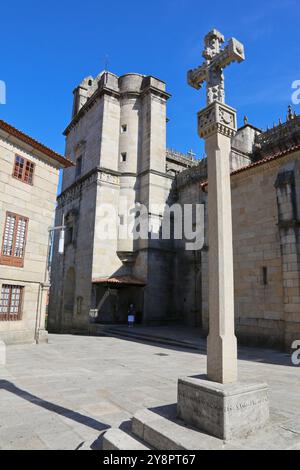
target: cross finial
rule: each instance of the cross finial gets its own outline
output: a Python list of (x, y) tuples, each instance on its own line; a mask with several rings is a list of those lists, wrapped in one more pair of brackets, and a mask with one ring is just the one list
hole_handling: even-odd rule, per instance
[(292, 107), (290, 104), (288, 107), (287, 121), (289, 121), (293, 119), (294, 117), (293, 110), (292, 112)]
[(195, 156), (196, 158), (196, 155), (191, 148), (187, 153), (187, 156), (188, 154), (190, 158), (193, 159)]
[(206, 60), (201, 66), (188, 72), (188, 84), (197, 89), (200, 89), (205, 81), (207, 82), (207, 106), (216, 100), (224, 104), (225, 101), (223, 69), (234, 61), (240, 62), (245, 59), (244, 51), (244, 47), (240, 42), (233, 38), (229, 40), (227, 45), (223, 50), (221, 46), (224, 42), (224, 37), (220, 32), (214, 29), (204, 37), (205, 48), (202, 55)]
[(216, 55), (220, 53), (220, 48), (222, 43), (223, 44), (225, 40), (223, 35), (218, 31), (214, 29), (211, 31), (205, 36), (204, 41), (205, 45), (205, 49), (202, 54), (202, 55), (205, 59), (210, 60)]

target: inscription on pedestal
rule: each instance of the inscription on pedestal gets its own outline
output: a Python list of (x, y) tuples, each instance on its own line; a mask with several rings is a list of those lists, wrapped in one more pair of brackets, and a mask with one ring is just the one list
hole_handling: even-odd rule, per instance
[(187, 423), (196, 427), (206, 432), (222, 439), (229, 440), (235, 437), (239, 437), (246, 436), (256, 430), (264, 426), (269, 417), (268, 392), (268, 388), (266, 384), (254, 384), (240, 383), (224, 385), (201, 379), (187, 378), (178, 380), (178, 416)]

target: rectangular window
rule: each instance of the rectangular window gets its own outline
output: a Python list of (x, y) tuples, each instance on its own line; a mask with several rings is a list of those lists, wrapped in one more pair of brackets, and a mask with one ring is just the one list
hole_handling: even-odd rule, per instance
[(0, 257), (0, 264), (10, 265), (19, 267), (23, 267), (24, 261), (25, 248), (26, 240), (28, 219), (27, 218), (13, 213), (7, 212), (3, 234), (2, 251)]
[(24, 158), (17, 155), (15, 158), (15, 162), (14, 166), (13, 177), (14, 177), (24, 182), (32, 185), (33, 183), (33, 179), (35, 164), (28, 160)]
[(76, 178), (80, 177), (82, 170), (82, 156), (81, 156), (77, 158), (76, 161), (75, 176)]
[(21, 286), (4, 284), (1, 286), (0, 303), (0, 320), (13, 321), (20, 320), (22, 313), (23, 287)]
[(265, 266), (263, 267), (262, 268), (262, 282), (265, 287), (268, 283), (268, 274), (267, 267)]
[(123, 124), (121, 127), (121, 133), (126, 133), (127, 131), (127, 124)]
[(127, 158), (127, 154), (125, 153), (121, 153), (121, 162), (126, 162)]

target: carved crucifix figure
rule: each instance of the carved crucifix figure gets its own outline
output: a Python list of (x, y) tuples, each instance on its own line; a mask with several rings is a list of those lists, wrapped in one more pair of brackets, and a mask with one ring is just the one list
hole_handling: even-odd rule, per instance
[(206, 80), (207, 86), (207, 105), (217, 101), (224, 103), (225, 101), (223, 69), (234, 61), (240, 62), (245, 59), (244, 50), (244, 46), (240, 42), (233, 38), (229, 40), (227, 45), (223, 50), (221, 47), (224, 42), (224, 37), (220, 32), (214, 29), (206, 35), (204, 40), (205, 44), (205, 48), (202, 55), (206, 60), (201, 66), (188, 72), (188, 84), (197, 89), (200, 89)]

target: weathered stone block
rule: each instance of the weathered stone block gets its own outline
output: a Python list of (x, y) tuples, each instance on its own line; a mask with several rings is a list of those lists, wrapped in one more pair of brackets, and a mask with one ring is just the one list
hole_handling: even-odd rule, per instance
[(48, 331), (44, 329), (39, 329), (37, 333), (36, 340), (38, 344), (44, 343), (48, 343)]
[(194, 377), (180, 378), (178, 382), (178, 402), (177, 406), (178, 416), (188, 424), (192, 425), (214, 436), (227, 440), (238, 437), (244, 437), (265, 425), (269, 418), (268, 386), (263, 383), (245, 383), (240, 382), (232, 384), (221, 384), (209, 381), (202, 376), (200, 377)]

